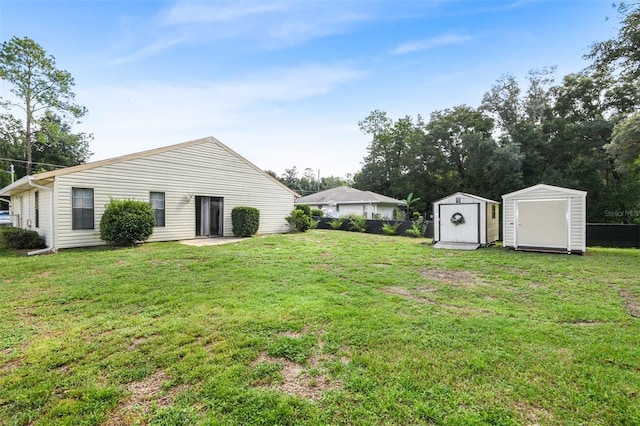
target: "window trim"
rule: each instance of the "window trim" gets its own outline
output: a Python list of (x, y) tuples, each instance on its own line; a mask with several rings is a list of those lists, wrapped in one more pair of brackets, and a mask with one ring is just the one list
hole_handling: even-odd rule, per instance
[[(154, 213), (154, 218), (156, 223), (155, 227), (163, 228), (166, 227), (166, 193), (159, 191), (150, 191), (149, 196), (149, 200), (151, 204), (151, 207)], [(161, 198), (162, 204), (162, 208), (158, 208), (154, 207), (154, 201), (161, 201), (158, 199), (154, 200), (153, 195), (161, 195), (162, 199)], [(158, 216), (161, 215), (162, 220), (162, 224), (159, 224)]]
[(34, 198), (35, 221), (35, 227), (37, 228), (41, 227), (38, 225), (40, 224), (39, 215), (39, 191), (35, 191)]
[[(80, 231), (85, 230), (95, 230), (95, 193), (94, 188), (76, 187), (72, 187), (71, 218), (71, 229)], [(83, 191), (83, 195), (80, 199), (85, 200), (84, 191), (89, 190), (91, 191), (91, 208), (85, 207), (74, 207), (74, 199), (79, 198), (74, 195), (78, 189)], [(88, 213), (89, 210), (91, 214), (91, 221), (90, 228), (88, 224), (89, 218), (84, 216)], [(83, 215), (79, 218), (76, 217), (78, 210)], [(77, 220), (81, 222), (81, 226), (77, 228), (76, 224)]]

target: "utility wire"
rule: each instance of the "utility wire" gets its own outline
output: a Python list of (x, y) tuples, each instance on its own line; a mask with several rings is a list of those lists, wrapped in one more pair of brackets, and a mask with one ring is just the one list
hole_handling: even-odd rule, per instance
[[(61, 168), (65, 168), (69, 166), (46, 163), (38, 162), (31, 162), (32, 164), (49, 166)], [(17, 162), (26, 164), (28, 162), (24, 160), (5, 158), (0, 157), (0, 160), (6, 161)]]

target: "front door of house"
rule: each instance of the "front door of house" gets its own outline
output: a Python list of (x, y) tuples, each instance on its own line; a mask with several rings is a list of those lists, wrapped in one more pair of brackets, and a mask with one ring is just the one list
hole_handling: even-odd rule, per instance
[(195, 197), (196, 219), (196, 236), (223, 236), (223, 198), (219, 197), (197, 196)]

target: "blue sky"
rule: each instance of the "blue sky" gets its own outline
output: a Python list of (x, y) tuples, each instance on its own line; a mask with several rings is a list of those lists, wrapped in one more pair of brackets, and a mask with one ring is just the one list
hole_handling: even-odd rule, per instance
[[(407, 115), (428, 117), (431, 112), (463, 104), (478, 107), (483, 95), (502, 74), (510, 73), (521, 79), (532, 69), (557, 65), (557, 77), (582, 70), (587, 64), (582, 58), (592, 43), (616, 35), (617, 17), (610, 0), (556, 1), (355, 0), (169, 1), (135, 0), (122, 1), (94, 0), (57, 1), (0, 0), (0, 40), (5, 41), (14, 36), (32, 38), (56, 59), (57, 66), (70, 72), (75, 77), (77, 101), (90, 111), (75, 130), (93, 133), (92, 161), (213, 135), (261, 168), (283, 173), (289, 167), (320, 169), (322, 176), (342, 176), (359, 171), (370, 138), (359, 131), (357, 124), (374, 109), (386, 111), (393, 119)], [(7, 96), (7, 86), (0, 86), (2, 96)]]

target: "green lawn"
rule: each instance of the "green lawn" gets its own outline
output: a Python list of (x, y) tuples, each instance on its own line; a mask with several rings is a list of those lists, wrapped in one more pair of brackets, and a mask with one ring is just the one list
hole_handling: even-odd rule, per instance
[(159, 425), (316, 424), (381, 425), (564, 424), (640, 425), (640, 250), (591, 249), (583, 256), (512, 252), (497, 247), (469, 252), (435, 250), (423, 240), (336, 231), (319, 231), (252, 238), (234, 244), (196, 248), (175, 243), (154, 243), (131, 249), (67, 250), (51, 256), (29, 257), (0, 252), (0, 424), (150, 424)]

